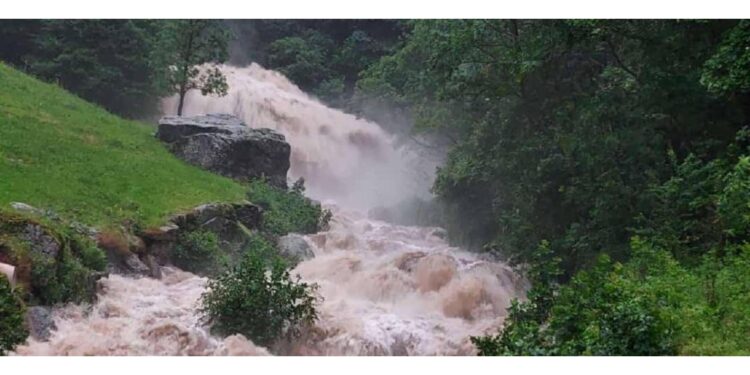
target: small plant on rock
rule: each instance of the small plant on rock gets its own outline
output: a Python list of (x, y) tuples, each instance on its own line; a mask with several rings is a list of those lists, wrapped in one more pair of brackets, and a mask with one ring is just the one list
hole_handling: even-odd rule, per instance
[(221, 252), (219, 239), (215, 233), (208, 231), (200, 230), (186, 233), (180, 236), (172, 256), (174, 264), (184, 270), (198, 274), (209, 275), (215, 274), (219, 272), (224, 268), (227, 261), (225, 255)]

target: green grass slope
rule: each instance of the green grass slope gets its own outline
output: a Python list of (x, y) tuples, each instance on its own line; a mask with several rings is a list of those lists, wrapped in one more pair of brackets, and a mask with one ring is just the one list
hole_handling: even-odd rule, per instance
[(106, 226), (131, 218), (146, 226), (160, 224), (169, 214), (207, 202), (241, 200), (244, 195), (244, 187), (236, 182), (193, 167), (174, 157), (153, 137), (154, 127), (142, 123), (124, 120), (53, 85), (44, 83), (15, 70), (0, 62), (0, 209), (7, 209), (10, 202), (19, 201), (38, 207), (50, 208), (62, 215), (91, 225)]

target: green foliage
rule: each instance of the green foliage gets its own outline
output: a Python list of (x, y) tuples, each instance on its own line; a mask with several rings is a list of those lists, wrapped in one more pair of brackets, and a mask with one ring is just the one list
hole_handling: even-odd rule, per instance
[(24, 319), (25, 307), (16, 292), (14, 292), (6, 278), (0, 275), (0, 356), (5, 355), (7, 351), (11, 351), (18, 344), (23, 343), (28, 335), (24, 325)]
[(254, 180), (250, 184), (247, 196), (248, 200), (259, 205), (264, 209), (262, 225), (263, 230), (273, 235), (281, 236), (292, 232), (304, 234), (314, 233), (326, 227), (331, 215), (329, 211), (322, 209), (319, 203), (310, 200), (303, 195), (304, 189), (303, 185), (296, 184), (291, 190), (287, 191), (274, 187), (261, 180)]
[(750, 48), (750, 20), (740, 20), (731, 30), (727, 31), (726, 35), (712, 57), (706, 61), (701, 81), (710, 91), (723, 94), (742, 93), (750, 93)]
[(305, 283), (291, 277), (286, 263), (277, 256), (273, 256), (275, 251), (270, 243), (256, 235), (251, 241), (241, 263), (208, 283), (208, 290), (202, 297), (201, 311), (205, 321), (211, 325), (212, 331), (224, 335), (241, 333), (259, 345), (268, 346), (284, 338), (291, 338), (299, 334), (304, 327), (314, 322), (317, 318), (315, 307), (317, 300), (316, 293), (317, 285)]
[(172, 254), (172, 259), (175, 265), (184, 270), (195, 273), (211, 275), (221, 272), (226, 266), (228, 259), (221, 249), (218, 237), (215, 233), (203, 230), (198, 230), (182, 234), (179, 238), (176, 246)]
[(158, 112), (159, 93), (152, 83), (156, 72), (150, 58), (154, 43), (153, 36), (159, 25), (158, 21), (146, 20), (50, 20), (16, 21), (0, 21), (0, 39), (12, 41), (10, 46), (0, 49), (0, 58), (24, 69), (43, 80), (56, 83), (85, 99), (99, 104), (110, 111), (131, 118), (144, 118)]
[(80, 261), (70, 254), (67, 250), (63, 250), (60, 256), (55, 259), (34, 254), (31, 257), (32, 261), (31, 276), (31, 287), (32, 301), (45, 305), (53, 305), (59, 303), (71, 302), (75, 303), (90, 302), (95, 294), (95, 278), (92, 270), (82, 265)]
[[(750, 290), (750, 249), (748, 245), (734, 246), (721, 257), (714, 253), (707, 254), (698, 266), (685, 266), (676, 261), (670, 253), (641, 238), (634, 238), (631, 244), (633, 255), (626, 264), (613, 263), (603, 256), (591, 270), (578, 273), (570, 282), (560, 287), (554, 294), (552, 306), (542, 315), (531, 293), (527, 302), (514, 301), (502, 331), (497, 335), (472, 338), (480, 353), (485, 355), (746, 355), (750, 350), (750, 343), (746, 334), (750, 320), (748, 313)], [(532, 290), (546, 287), (542, 284), (533, 284)]]
[(750, 160), (747, 156), (735, 154), (741, 152), (745, 130), (741, 130), (735, 143), (730, 146), (726, 156), (708, 161), (702, 161), (693, 154), (688, 155), (681, 163), (673, 159), (673, 176), (663, 183), (652, 187), (650, 193), (654, 197), (651, 211), (641, 216), (637, 233), (648, 238), (661, 247), (668, 250), (681, 262), (694, 265), (701, 262), (703, 256), (731, 244), (740, 244), (747, 240), (750, 221), (750, 209), (748, 205), (748, 189), (750, 185)]
[(7, 207), (12, 202), (22, 201), (36, 207), (52, 209), (61, 216), (90, 225), (118, 225), (126, 220), (147, 226), (160, 225), (170, 214), (211, 201), (217, 202), (238, 201), (244, 197), (244, 187), (230, 180), (188, 165), (173, 156), (153, 136), (153, 128), (145, 124), (122, 120), (52, 85), (42, 83), (4, 65), (0, 65), (0, 141), (0, 207)]
[(269, 54), (268, 59), (269, 63), (298, 85), (304, 90), (313, 90), (318, 83), (330, 78), (331, 73), (328, 67), (328, 50), (332, 48), (333, 42), (322, 33), (312, 32), (303, 37), (297, 36), (286, 37), (275, 41), (269, 45)]
[[(363, 109), (360, 103), (353, 98), (355, 84), (361, 72), (390, 50), (397, 43), (402, 31), (402, 21), (394, 20), (257, 20), (244, 25), (237, 25), (239, 35), (251, 35), (255, 41), (252, 50), (260, 55), (254, 57), (256, 61), (267, 67), (280, 71), (303, 90), (314, 94), (329, 104), (354, 110)], [(243, 26), (249, 26), (248, 31), (243, 30)]]
[[(158, 44), (152, 56), (155, 63), (162, 70), (157, 76), (157, 85), (167, 94), (177, 93), (180, 97), (176, 115), (181, 115), (184, 104), (185, 95), (189, 90), (199, 89), (203, 95), (214, 94), (222, 96), (227, 94), (228, 87), (226, 79), (215, 64), (223, 62), (228, 59), (227, 43), (230, 36), (219, 20), (203, 20), (191, 19), (189, 20), (164, 20), (158, 36)], [(210, 67), (200, 67), (204, 64), (214, 64)]]
[(716, 208), (717, 214), (722, 223), (724, 235), (725, 234), (732, 239), (746, 239), (750, 233), (750, 157), (746, 156), (742, 156), (731, 171), (723, 178), (723, 188), (716, 204)]
[[(496, 336), (481, 337), (472, 339), (482, 355), (674, 355), (677, 349), (674, 333), (673, 321), (660, 310), (661, 305), (658, 294), (665, 294), (669, 291), (651, 289), (645, 280), (637, 278), (631, 270), (617, 263), (613, 264), (607, 255), (602, 255), (591, 269), (580, 272), (568, 283), (558, 288), (540, 283), (534, 283), (527, 302), (515, 301), (511, 307), (502, 332)], [(544, 274), (550, 271), (535, 270), (540, 266), (533, 266), (531, 274)], [(545, 296), (543, 305), (538, 302), (540, 294)]]
[(750, 115), (742, 101), (727, 101), (709, 93), (701, 82), (705, 64), (733, 27), (743, 27), (737, 22), (642, 20), (529, 21), (523, 20), (420, 20), (409, 22), (410, 32), (400, 49), (364, 70), (358, 85), (359, 91), (397, 108), (406, 108), (414, 120), (413, 130), (450, 144), (446, 163), (440, 167), (433, 190), (447, 208), (451, 238), (471, 247), (491, 249), (517, 264), (526, 263), (540, 240), (547, 239), (554, 254), (560, 257), (565, 279), (592, 265), (602, 251), (618, 262), (629, 259), (628, 241), (642, 216), (658, 203), (650, 190), (671, 177), (669, 149), (678, 161), (693, 153), (702, 161), (720, 154)]

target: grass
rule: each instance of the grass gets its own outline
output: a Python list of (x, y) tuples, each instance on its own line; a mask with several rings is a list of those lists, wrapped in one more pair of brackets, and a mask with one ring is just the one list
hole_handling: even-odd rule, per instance
[(0, 61), (0, 208), (7, 208), (10, 202), (18, 201), (42, 208), (49, 208), (66, 217), (91, 225), (102, 227), (118, 224), (126, 220), (133, 220), (144, 226), (160, 225), (171, 213), (185, 210), (202, 203), (236, 201), (243, 199), (245, 188), (240, 184), (189, 165), (174, 157), (153, 135), (155, 128), (148, 124), (124, 120), (71, 94), (55, 85), (44, 83), (11, 68)]

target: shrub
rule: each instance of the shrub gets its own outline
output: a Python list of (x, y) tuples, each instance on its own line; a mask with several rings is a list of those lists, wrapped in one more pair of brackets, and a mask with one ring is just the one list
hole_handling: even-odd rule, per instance
[(177, 245), (174, 250), (172, 256), (173, 263), (177, 266), (187, 271), (199, 274), (212, 275), (221, 271), (225, 266), (227, 261), (225, 255), (221, 252), (219, 239), (215, 233), (203, 230), (198, 230), (183, 234), (179, 237)]
[[(542, 283), (537, 281), (529, 294), (529, 302), (513, 302), (502, 332), (496, 336), (472, 338), (481, 355), (672, 355), (677, 353), (674, 322), (663, 310), (664, 301), (655, 289), (644, 287), (649, 284), (638, 279), (632, 269), (611, 261), (607, 255), (602, 255), (590, 270), (578, 273), (566, 285), (556, 288), (552, 282)], [(539, 275), (555, 275), (548, 262), (539, 262), (530, 272), (533, 279), (540, 279)], [(543, 245), (537, 253), (544, 250)]]
[(256, 180), (250, 183), (250, 188), (247, 195), (250, 201), (259, 205), (264, 208), (263, 221), (263, 230), (271, 234), (279, 236), (292, 232), (305, 234), (314, 233), (326, 226), (331, 215), (329, 211), (325, 210), (317, 203), (303, 196), (304, 186), (301, 180), (294, 184), (293, 188), (287, 191), (274, 187), (261, 180)]
[(0, 355), (5, 355), (7, 351), (13, 350), (16, 345), (25, 341), (28, 334), (24, 326), (24, 306), (19, 297), (12, 289), (6, 278), (0, 275)]
[(104, 252), (99, 248), (89, 242), (85, 242), (76, 247), (76, 252), (83, 266), (96, 271), (104, 271), (107, 264), (107, 258)]
[(312, 323), (317, 319), (316, 305), (317, 301), (317, 285), (301, 282), (299, 278), (294, 279), (290, 276), (288, 265), (276, 255), (272, 245), (257, 234), (252, 239), (241, 263), (208, 283), (208, 290), (202, 296), (200, 309), (204, 322), (212, 325), (212, 331), (221, 335), (243, 334), (257, 344), (267, 346), (283, 338), (291, 338), (299, 335), (303, 327)]

